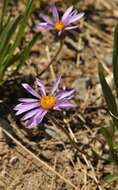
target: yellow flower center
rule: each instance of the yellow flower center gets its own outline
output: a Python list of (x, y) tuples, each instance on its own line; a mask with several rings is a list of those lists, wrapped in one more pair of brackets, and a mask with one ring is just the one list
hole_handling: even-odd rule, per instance
[(64, 29), (64, 24), (61, 20), (57, 20), (55, 23), (55, 26), (56, 30), (61, 31)]
[(56, 102), (56, 97), (52, 96), (42, 96), (40, 102), (40, 106), (44, 109), (51, 109), (55, 106)]

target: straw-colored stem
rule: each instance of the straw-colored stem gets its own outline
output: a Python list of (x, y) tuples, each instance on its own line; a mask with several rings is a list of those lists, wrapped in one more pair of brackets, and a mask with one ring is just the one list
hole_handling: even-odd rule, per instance
[(57, 51), (54, 56), (50, 61), (46, 67), (40, 72), (38, 76), (40, 76), (45, 73), (54, 62), (54, 60), (55, 62), (57, 58), (62, 49), (64, 42), (64, 41), (63, 37), (60, 41), (59, 49)]

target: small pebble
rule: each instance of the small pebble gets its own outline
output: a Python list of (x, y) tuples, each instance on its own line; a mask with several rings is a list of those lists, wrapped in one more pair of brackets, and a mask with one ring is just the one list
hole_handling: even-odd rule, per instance
[(17, 160), (18, 162), (18, 158), (19, 157), (15, 156), (11, 158), (9, 162), (9, 163), (13, 165), (16, 164)]

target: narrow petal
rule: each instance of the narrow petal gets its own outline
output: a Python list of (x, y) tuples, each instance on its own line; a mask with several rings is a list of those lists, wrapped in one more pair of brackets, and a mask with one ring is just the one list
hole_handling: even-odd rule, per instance
[[(33, 127), (34, 117), (33, 117), (29, 120), (28, 121), (25, 127), (28, 128), (29, 128)], [(34, 124), (34, 126), (35, 126), (35, 125)]]
[(64, 30), (69, 30), (78, 28), (78, 26), (69, 26), (64, 28), (66, 29)]
[(63, 102), (65, 103), (60, 103), (56, 105), (53, 109), (57, 110), (60, 109), (68, 109), (76, 107), (76, 105), (72, 103), (68, 102)]
[(66, 20), (73, 9), (73, 6), (69, 7), (63, 15), (62, 17), (62, 21), (65, 22), (65, 20)]
[(37, 112), (39, 113), (34, 114), (36, 115), (34, 116), (27, 122), (26, 127), (32, 127), (37, 125), (36, 120), (36, 118), (40, 116), (42, 114), (43, 110), (44, 109), (39, 108), (41, 109)]
[(73, 98), (71, 97), (74, 95), (75, 91), (75, 89), (72, 90), (67, 90), (69, 91), (64, 90), (60, 91), (56, 97), (58, 101), (66, 98), (67, 99)]
[(52, 30), (54, 27), (54, 25), (50, 25), (46, 23), (42, 22), (40, 24), (39, 22), (36, 26), (37, 29), (41, 29)]
[(70, 16), (74, 16), (78, 14), (78, 12), (75, 8), (70, 14)]
[(52, 94), (54, 94), (58, 87), (61, 81), (61, 76), (59, 76), (56, 81), (52, 88), (51, 93)]
[(20, 119), (24, 121), (32, 117), (37, 114), (40, 110), (40, 108), (36, 108), (38, 109), (35, 109), (31, 111), (30, 111), (24, 115), (24, 116)]
[(40, 98), (40, 95), (28, 84), (27, 83), (23, 83), (22, 85), (29, 93), (38, 98)]
[(83, 11), (82, 13), (80, 13), (76, 15), (71, 17), (69, 23), (70, 24), (77, 21), (78, 20), (84, 16), (84, 15)]
[(39, 116), (37, 116), (36, 121), (37, 124), (40, 124), (42, 121), (45, 115), (47, 114), (48, 110), (43, 110), (42, 114)]
[(24, 104), (22, 103), (18, 104), (12, 109), (16, 110), (20, 110), (18, 109)]
[(43, 95), (46, 95), (46, 92), (45, 87), (42, 82), (38, 79), (36, 79), (36, 82), (38, 86), (39, 86), (41, 91)]
[(17, 112), (16, 111), (16, 115), (19, 115), (25, 112), (33, 109), (37, 107), (39, 107), (39, 103), (33, 103), (31, 104), (23, 105), (19, 106), (19, 108)]
[(40, 17), (43, 18), (44, 21), (49, 24), (52, 25), (54, 24), (50, 17), (49, 17), (46, 15), (40, 14)]
[(51, 4), (50, 6), (53, 16), (56, 20), (59, 20), (59, 15), (56, 7), (55, 4)]
[(26, 127), (30, 127), (37, 126), (39, 124), (40, 124), (47, 112), (47, 110), (40, 109), (40, 111), (33, 117), (28, 121)]
[(42, 27), (46, 27), (47, 26), (47, 22), (40, 22), (36, 24), (36, 28)]
[(20, 109), (24, 107), (30, 106), (34, 103), (37, 103), (35, 102), (31, 103), (33, 102), (29, 103), (25, 103), (23, 102), (19, 104), (14, 107), (14, 110), (18, 111)]
[(28, 98), (22, 98), (18, 99), (20, 102), (29, 103), (38, 102), (39, 100), (38, 99)]

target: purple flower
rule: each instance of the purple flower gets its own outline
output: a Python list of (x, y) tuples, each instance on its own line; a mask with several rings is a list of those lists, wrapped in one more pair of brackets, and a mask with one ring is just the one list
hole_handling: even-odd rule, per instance
[(53, 19), (52, 19), (49, 17), (45, 15), (43, 15), (41, 14), (42, 19), (43, 17), (44, 22), (39, 22), (41, 23), (37, 24), (37, 28), (41, 29), (41, 28), (49, 30), (55, 29), (58, 33), (60, 35), (64, 30), (68, 30), (77, 28), (79, 26), (76, 26), (71, 25), (82, 17), (84, 16), (84, 15), (83, 11), (82, 13), (78, 13), (78, 11), (72, 6), (69, 7), (63, 15), (61, 19), (60, 20), (59, 14), (55, 5), (56, 4), (51, 4), (51, 6), (50, 7), (53, 15)]
[(27, 122), (26, 126), (28, 127), (35, 126), (41, 123), (44, 117), (47, 113), (48, 111), (54, 109), (52, 110), (68, 109), (76, 106), (75, 105), (75, 104), (71, 102), (71, 100), (74, 95), (75, 91), (74, 89), (70, 90), (66, 90), (62, 89), (61, 91), (56, 92), (60, 83), (61, 79), (61, 76), (59, 76), (52, 88), (51, 91), (50, 95), (46, 94), (45, 86), (43, 85), (39, 79), (36, 79), (36, 84), (40, 87), (40, 91), (39, 93), (34, 90), (29, 84), (25, 83), (22, 84), (22, 85), (28, 92), (34, 96), (34, 98), (21, 98), (19, 99), (20, 103), (19, 104), (15, 106), (14, 110), (17, 110), (16, 115), (25, 114), (21, 119), (24, 121), (28, 121)]

